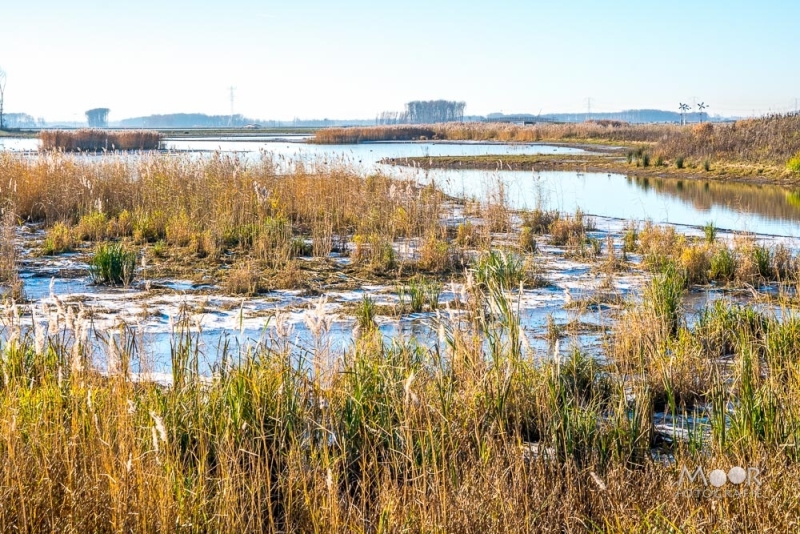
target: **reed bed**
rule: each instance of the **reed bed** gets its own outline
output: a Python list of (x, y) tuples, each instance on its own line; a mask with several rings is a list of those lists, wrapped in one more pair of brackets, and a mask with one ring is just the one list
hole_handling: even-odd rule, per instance
[(657, 273), (668, 267), (674, 267), (682, 274), (686, 287), (713, 283), (720, 286), (757, 287), (766, 284), (796, 284), (800, 276), (800, 260), (790, 249), (783, 245), (768, 246), (758, 242), (753, 236), (745, 234), (736, 235), (730, 240), (717, 239), (715, 227), (710, 223), (705, 226), (705, 239), (691, 239), (677, 233), (673, 227), (652, 225), (648, 221), (641, 230), (629, 230), (628, 244), (641, 254), (645, 268)]
[(131, 237), (143, 242), (165, 239), (177, 245), (186, 245), (205, 231), (211, 231), (216, 242), (254, 246), (257, 237), (263, 237), (272, 244), (290, 239), (293, 230), (329, 239), (332, 234), (377, 233), (391, 237), (423, 235), (438, 223), (444, 197), (433, 187), (420, 188), (410, 181), (395, 180), (378, 175), (365, 178), (344, 164), (321, 164), (311, 168), (299, 164), (283, 170), (269, 156), (253, 163), (236, 156), (219, 154), (206, 158), (153, 154), (135, 158), (109, 157), (98, 160), (88, 160), (60, 153), (52, 153), (31, 157), (0, 154), (0, 181), (10, 186), (0, 189), (0, 200), (10, 205), (22, 220), (54, 225), (60, 222), (72, 225), (82, 239), (100, 240), (106, 237)]
[(329, 128), (317, 131), (313, 142), (323, 144), (348, 144), (375, 141), (402, 140), (431, 140), (521, 142), (585, 140), (604, 140), (622, 142), (656, 142), (664, 136), (676, 132), (680, 127), (672, 125), (632, 125), (627, 123), (593, 122), (562, 124), (543, 123), (523, 126), (504, 123), (452, 123), (429, 125), (424, 127), (396, 126), (382, 126), (358, 128)]
[(100, 129), (82, 129), (80, 130), (43, 130), (39, 135), (42, 150), (49, 151), (79, 152), (122, 151), (156, 150), (160, 148), (164, 136), (160, 132), (145, 130), (123, 131), (112, 131)]
[[(0, 527), (5, 531), (289, 532), (332, 531), (385, 532), (425, 531), (564, 532), (793, 531), (800, 482), (796, 445), (800, 430), (800, 385), (794, 368), (800, 359), (800, 321), (793, 315), (771, 316), (719, 302), (690, 329), (681, 310), (682, 289), (674, 274), (658, 278), (614, 334), (615, 358), (607, 364), (595, 361), (579, 350), (541, 354), (529, 349), (517, 315), (508, 258), (493, 257), (482, 272), (480, 283), (467, 283), (468, 299), (440, 316), (438, 341), (426, 348), (404, 339), (386, 340), (367, 327), (344, 352), (335, 352), (328, 341), (331, 320), (321, 302), (304, 313), (314, 338), (309, 347), (294, 348), (288, 314), (277, 314), (270, 323), (266, 343), (223, 352), (211, 378), (198, 375), (198, 360), (203, 357), (196, 321), (187, 315), (177, 318), (172, 331), (172, 374), (167, 386), (148, 382), (131, 371), (140, 367), (137, 337), (131, 328), (115, 328), (90, 341), (87, 312), (54, 299), (36, 309), (32, 328), (21, 327), (22, 309), (7, 305), (0, 351), (0, 452)], [(681, 467), (759, 468), (758, 486), (740, 496), (705, 494), (711, 487), (680, 480)], [(714, 406), (706, 423), (689, 424), (688, 439), (663, 440), (655, 425), (654, 414), (690, 415), (704, 400)], [(732, 365), (720, 365), (718, 357), (731, 354)]]
[(365, 142), (390, 141), (402, 141), (436, 139), (438, 134), (435, 127), (392, 126), (384, 127), (362, 127), (330, 128), (318, 130), (313, 138), (313, 142), (319, 144), (357, 144)]
[[(414, 182), (377, 175), (364, 177), (345, 163), (335, 161), (307, 163), (274, 160), (267, 154), (257, 162), (222, 153), (200, 158), (157, 153), (134, 157), (114, 156), (91, 159), (55, 151), (31, 157), (0, 154), (0, 179), (10, 187), (0, 189), (0, 200), (14, 210), (20, 220), (42, 224), (47, 234), (38, 252), (48, 256), (107, 242), (123, 245), (128, 254), (154, 257), (168, 270), (177, 264), (202, 266), (229, 293), (247, 295), (270, 289), (300, 289), (311, 287), (307, 273), (297, 268), (296, 256), (328, 257), (333, 250), (348, 253), (352, 243), (354, 265), (373, 277), (391, 277), (404, 268), (445, 274), (460, 265), (461, 257), (446, 240), (445, 197), (434, 185), (421, 187)], [(420, 257), (400, 263), (393, 246), (400, 237), (420, 242)], [(103, 283), (125, 284), (131, 280), (132, 273), (98, 277)]]
[(791, 158), (800, 152), (800, 114), (791, 113), (783, 115), (772, 115), (760, 118), (740, 120), (732, 124), (719, 125), (710, 123), (703, 123), (680, 129), (677, 135), (670, 135), (659, 141), (654, 148), (654, 153), (672, 157), (684, 156), (702, 160), (728, 160), (768, 164), (787, 165)]

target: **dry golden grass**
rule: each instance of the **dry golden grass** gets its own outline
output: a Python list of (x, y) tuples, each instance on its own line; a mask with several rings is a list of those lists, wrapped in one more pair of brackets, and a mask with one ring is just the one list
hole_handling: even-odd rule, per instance
[(784, 115), (772, 115), (761, 118), (740, 120), (732, 124), (714, 124), (706, 123), (680, 129), (674, 134), (663, 137), (655, 146), (654, 151), (672, 157), (682, 156), (694, 158), (698, 160), (740, 161), (756, 163), (776, 164), (782, 167), (800, 150), (800, 114), (788, 114)]
[(389, 126), (337, 128), (329, 128), (317, 131), (314, 142), (322, 144), (349, 144), (365, 142), (403, 140), (459, 140), (482, 141), (522, 142), (585, 140), (603, 140), (623, 142), (655, 142), (665, 135), (677, 131), (679, 127), (672, 125), (632, 125), (627, 123), (588, 122), (584, 123), (558, 124), (543, 123), (534, 125), (524, 126), (502, 123), (451, 123), (420, 126)]
[[(139, 242), (166, 240), (170, 245), (183, 246), (205, 240), (204, 232), (210, 232), (213, 243), (272, 251), (290, 242), (293, 234), (310, 235), (316, 255), (327, 255), (337, 238), (355, 234), (378, 234), (391, 241), (398, 237), (423, 236), (430, 228), (438, 228), (444, 196), (433, 187), (420, 188), (410, 181), (393, 180), (383, 176), (363, 177), (345, 166), (319, 164), (312, 173), (299, 164), (288, 172), (279, 171), (268, 158), (252, 163), (234, 156), (218, 154), (208, 158), (179, 157), (157, 154), (130, 159), (113, 157), (90, 161), (58, 152), (26, 158), (5, 153), (0, 156), (0, 182), (10, 185), (0, 190), (0, 200), (9, 203), (22, 219), (53, 224), (65, 221), (76, 225), (75, 234), (81, 239), (98, 240), (110, 237), (130, 237)], [(283, 221), (280, 237), (271, 221)]]
[[(513, 304), (491, 278), (467, 290), (489, 306), (467, 320), (441, 321), (441, 341), (426, 350), (399, 339), (385, 343), (371, 330), (341, 354), (332, 350), (326, 338), (331, 324), (321, 305), (305, 313), (314, 337), (313, 348), (295, 353), (286, 314), (278, 314), (270, 324), (268, 344), (224, 355), (217, 374), (208, 380), (195, 373), (200, 353), (196, 328), (188, 316), (179, 317), (172, 335), (172, 377), (169, 386), (133, 380), (132, 370), (139, 368), (130, 329), (105, 331), (95, 352), (83, 341), (89, 320), (81, 310), (45, 309), (30, 334), (23, 333), (15, 310), (3, 320), (7, 334), (0, 343), (0, 452), (0, 527), (3, 531), (282, 532), (338, 531), (381, 532), (594, 532), (786, 532), (795, 530), (800, 476), (794, 444), (800, 428), (800, 386), (790, 369), (800, 357), (800, 322), (776, 322), (774, 318), (747, 315), (723, 305), (707, 313), (695, 329), (663, 330), (657, 286), (645, 299), (640, 312), (651, 319), (621, 327), (660, 331), (659, 338), (620, 373), (576, 351), (558, 361), (523, 348)], [(652, 458), (657, 435), (653, 417), (659, 411), (691, 410), (700, 400), (731, 407), (724, 417), (710, 416), (705, 432), (666, 446), (672, 462)], [(705, 496), (702, 482), (679, 484), (681, 468), (727, 469), (736, 465), (760, 469), (760, 484), (744, 496)], [(736, 341), (734, 364), (725, 375), (703, 347), (724, 345), (716, 340), (721, 331)], [(63, 331), (43, 331), (52, 318), (67, 325)], [(768, 407), (776, 418), (760, 418)], [(296, 363), (301, 355), (314, 369)]]
[(258, 293), (261, 287), (261, 279), (258, 266), (252, 262), (247, 262), (241, 264), (235, 265), (229, 269), (225, 282), (225, 288), (226, 292), (235, 295), (252, 296)]

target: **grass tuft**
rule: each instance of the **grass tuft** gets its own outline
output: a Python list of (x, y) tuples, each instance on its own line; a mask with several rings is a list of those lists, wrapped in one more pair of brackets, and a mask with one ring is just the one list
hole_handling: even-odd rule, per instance
[(120, 243), (104, 243), (97, 246), (89, 262), (90, 273), (95, 283), (128, 286), (134, 279), (137, 260), (137, 253)]

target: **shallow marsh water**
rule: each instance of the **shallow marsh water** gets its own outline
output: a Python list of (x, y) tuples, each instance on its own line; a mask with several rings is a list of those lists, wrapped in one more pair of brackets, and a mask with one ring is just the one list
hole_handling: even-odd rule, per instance
[[(187, 280), (165, 279), (148, 279), (146, 271), (140, 273), (139, 280), (129, 288), (109, 288), (92, 284), (84, 257), (78, 254), (67, 254), (55, 257), (34, 257), (29, 252), (22, 259), (20, 272), (30, 304), (19, 307), (26, 314), (21, 323), (28, 328), (31, 324), (30, 308), (44, 302), (53, 305), (56, 297), (67, 307), (81, 306), (91, 313), (93, 331), (101, 337), (105, 333), (117, 331), (121, 324), (133, 328), (143, 337), (148, 369), (159, 376), (169, 372), (169, 356), (175, 321), (185, 312), (190, 319), (189, 323), (200, 340), (207, 373), (218, 359), (220, 343), (228, 342), (233, 349), (266, 342), (276, 337), (275, 314), (283, 313), (282, 321), (292, 329), (291, 341), (297, 350), (312, 349), (315, 341), (306, 323), (306, 318), (320, 301), (320, 296), (305, 296), (299, 291), (274, 291), (252, 298), (225, 296), (214, 285), (199, 285)], [(575, 343), (600, 356), (603, 327), (610, 326), (615, 310), (601, 307), (580, 313), (565, 307), (568, 289), (575, 300), (586, 299), (598, 292), (604, 280), (586, 264), (567, 259), (559, 249), (543, 246), (537, 257), (537, 266), (550, 284), (545, 287), (515, 291), (511, 297), (520, 313), (520, 320), (531, 348), (545, 356), (553, 349), (545, 336), (549, 316), (558, 324), (583, 325), (561, 344), (563, 353)], [(366, 293), (383, 309), (394, 309), (400, 302), (394, 286), (366, 285), (354, 291), (327, 291), (324, 296), (324, 310), (333, 319), (325, 341), (334, 353), (340, 353), (351, 345), (356, 322), (350, 311)], [(463, 286), (459, 283), (442, 283), (438, 312), (385, 315), (376, 318), (381, 333), (388, 338), (399, 336), (416, 338), (421, 344), (430, 345), (438, 340), (438, 317), (450, 318), (448, 310), (460, 296)], [(622, 298), (630, 295), (645, 279), (644, 274), (635, 270), (615, 275), (612, 290)], [(600, 238), (604, 232), (594, 232)]]

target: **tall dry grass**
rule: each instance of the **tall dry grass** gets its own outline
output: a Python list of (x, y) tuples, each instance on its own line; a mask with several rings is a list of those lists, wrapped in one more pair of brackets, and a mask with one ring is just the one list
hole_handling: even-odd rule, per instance
[[(347, 165), (334, 162), (311, 164), (278, 164), (267, 155), (255, 162), (233, 155), (216, 154), (208, 157), (177, 156), (166, 154), (139, 155), (135, 158), (111, 156), (90, 159), (58, 152), (30, 157), (0, 153), (0, 181), (8, 186), (0, 189), (0, 199), (25, 221), (42, 222), (49, 230), (43, 249), (48, 253), (65, 251), (73, 241), (129, 240), (139, 244), (164, 242), (176, 253), (217, 260), (225, 250), (248, 256), (247, 266), (282, 270), (297, 255), (327, 256), (335, 247), (341, 251), (350, 241), (383, 243), (393, 260), (392, 243), (399, 238), (426, 239), (431, 232), (444, 235), (444, 195), (433, 186), (419, 187), (415, 182), (376, 175), (365, 177)], [(391, 260), (383, 266), (395, 268)]]
[[(190, 317), (179, 317), (172, 332), (172, 374), (169, 386), (135, 380), (138, 344), (131, 329), (112, 329), (90, 344), (86, 310), (68, 309), (57, 300), (37, 311), (32, 329), (21, 328), (20, 309), (7, 307), (0, 351), (0, 453), (0, 528), (5, 531), (289, 532), (334, 531), (385, 532), (426, 531), (470, 532), (699, 531), (792, 531), (800, 481), (795, 445), (800, 434), (800, 387), (793, 367), (800, 358), (800, 321), (741, 313), (720, 303), (690, 330), (678, 314), (678, 329), (663, 326), (664, 298), (682, 298), (661, 286), (669, 281), (660, 278), (640, 305), (643, 332), (659, 331), (652, 343), (616, 356), (628, 362), (624, 373), (575, 350), (565, 355), (536, 353), (527, 346), (514, 301), (493, 269), (486, 269), (480, 284), (466, 284), (473, 308), (465, 319), (447, 315), (468, 311), (451, 309), (436, 326), (440, 335), (429, 349), (398, 339), (388, 342), (368, 329), (345, 352), (335, 353), (327, 339), (331, 324), (321, 305), (305, 313), (314, 338), (310, 347), (295, 349), (287, 314), (278, 314), (270, 325), (268, 343), (222, 355), (213, 378), (198, 376), (199, 332)], [(681, 466), (706, 468), (759, 467), (761, 484), (744, 496), (705, 497), (710, 486), (679, 484)], [(711, 417), (688, 427), (689, 440), (659, 438), (654, 417), (661, 410), (680, 416), (698, 405), (693, 399), (706, 400), (715, 407)], [(733, 365), (715, 366), (716, 353), (703, 347), (733, 350)]]
[(777, 114), (760, 118), (740, 120), (732, 124), (720, 124), (704, 123), (680, 129), (672, 135), (664, 137), (656, 144), (654, 151), (673, 157), (682, 156), (702, 159), (727, 160), (784, 165), (796, 154), (800, 151), (800, 114), (791, 113), (782, 115)]
[(435, 139), (437, 134), (435, 127), (398, 126), (374, 127), (362, 127), (330, 128), (318, 130), (313, 138), (313, 142), (319, 144), (356, 144), (365, 142), (388, 141), (401, 141)]
[(13, 208), (8, 204), (0, 214), (0, 261), (0, 295), (9, 296), (13, 299), (19, 300), (23, 297), (22, 290), (22, 283), (19, 276), (18, 266), (17, 264), (19, 257), (16, 240), (17, 218)]
[(656, 142), (664, 136), (679, 130), (679, 126), (669, 125), (633, 125), (626, 123), (592, 121), (594, 122), (562, 124), (544, 123), (523, 126), (504, 123), (453, 123), (429, 125), (424, 127), (394, 126), (331, 128), (320, 130), (315, 135), (314, 142), (322, 144), (348, 144), (375, 141), (439, 139), (440, 140), (522, 142), (585, 140), (602, 140), (622, 142)]
[(134, 219), (133, 224), (126, 222), (120, 227), (130, 232), (137, 226), (151, 226), (158, 238), (166, 237), (167, 222), (189, 225), (191, 230), (246, 231), (247, 225), (260, 223), (265, 217), (286, 217), (292, 225), (310, 231), (323, 220), (336, 232), (385, 232), (393, 236), (421, 235), (438, 216), (443, 196), (432, 187), (419, 189), (414, 183), (378, 175), (366, 178), (342, 164), (319, 165), (311, 169), (299, 164), (290, 170), (279, 170), (268, 156), (254, 163), (238, 156), (219, 154), (206, 158), (154, 154), (136, 158), (112, 157), (94, 160), (58, 153), (27, 157), (0, 153), (0, 200), (9, 204), (21, 219), (52, 224), (61, 221), (76, 223), (84, 216), (101, 213), (107, 220), (125, 214)]
[(45, 130), (40, 132), (39, 136), (42, 150), (48, 151), (57, 150), (68, 152), (80, 151), (85, 152), (108, 151), (155, 150), (159, 149), (164, 136), (160, 132), (144, 130), (124, 131), (112, 131), (100, 129), (82, 129), (80, 130)]

